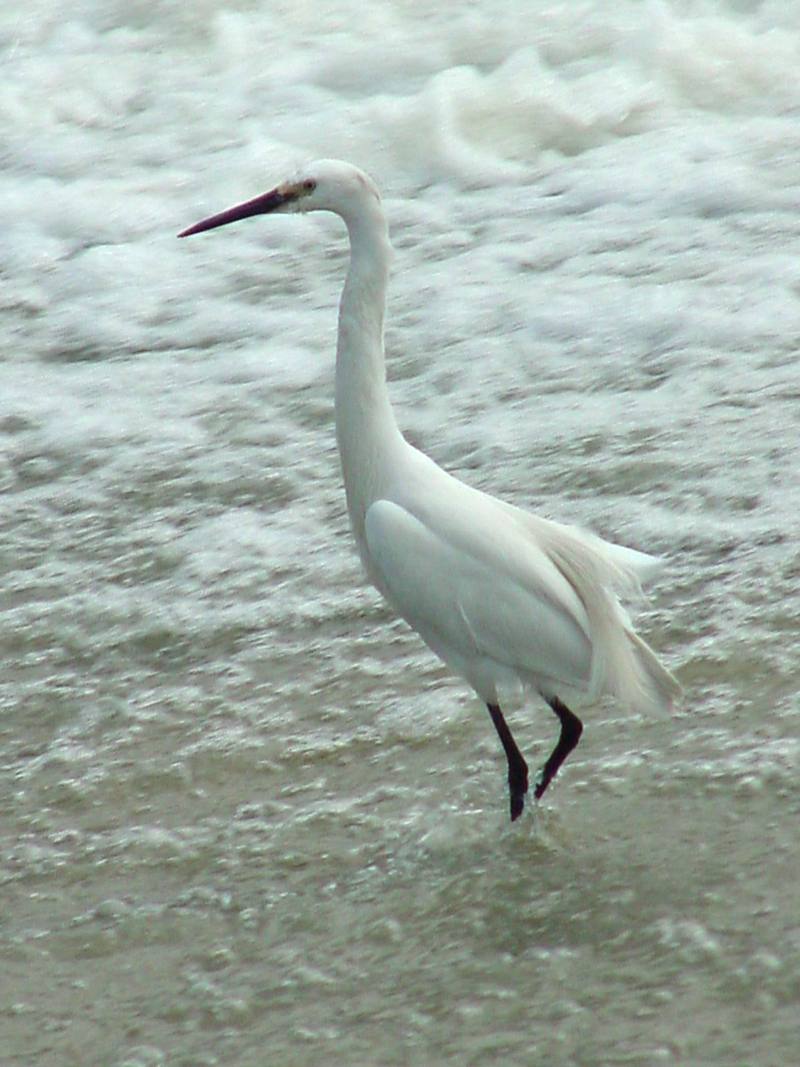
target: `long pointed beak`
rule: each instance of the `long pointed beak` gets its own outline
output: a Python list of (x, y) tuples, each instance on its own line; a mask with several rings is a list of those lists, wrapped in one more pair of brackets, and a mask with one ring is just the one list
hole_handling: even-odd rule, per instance
[(275, 210), (293, 198), (277, 188), (220, 213), (207, 218), (180, 232), (177, 237), (185, 237), (259, 214), (269, 213)]

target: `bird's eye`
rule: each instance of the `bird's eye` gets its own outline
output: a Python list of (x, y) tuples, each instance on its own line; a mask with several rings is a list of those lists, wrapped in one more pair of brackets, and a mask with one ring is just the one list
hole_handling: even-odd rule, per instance
[(305, 194), (312, 193), (315, 189), (317, 184), (315, 180), (311, 179), (307, 179), (302, 182), (302, 189)]

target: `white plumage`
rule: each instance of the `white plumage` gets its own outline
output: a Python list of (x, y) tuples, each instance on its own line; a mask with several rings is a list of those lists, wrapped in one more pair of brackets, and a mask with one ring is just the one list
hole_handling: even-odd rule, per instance
[(383, 340), (385, 298), (391, 251), (379, 194), (369, 177), (349, 164), (327, 159), (311, 165), (304, 173), (265, 194), (185, 230), (182, 237), (260, 213), (327, 210), (342, 216), (350, 234), (351, 260), (340, 304), (336, 370), (336, 428), (351, 523), (366, 571), (381, 593), (446, 663), (467, 680), (488, 707), (508, 758), (512, 820), (521, 813), (528, 786), (527, 766), (514, 741), (500, 707), (501, 695), (513, 686), (540, 693), (562, 721), (559, 742), (542, 770), (535, 791), (539, 798), (581, 735), (582, 723), (567, 706), (568, 701), (592, 702), (609, 694), (625, 706), (647, 712), (671, 708), (681, 688), (635, 631), (619, 597), (638, 595), (641, 581), (658, 571), (661, 562), (650, 555), (609, 543), (578, 529), (545, 520), (464, 485), (406, 442), (395, 423), (386, 387)]

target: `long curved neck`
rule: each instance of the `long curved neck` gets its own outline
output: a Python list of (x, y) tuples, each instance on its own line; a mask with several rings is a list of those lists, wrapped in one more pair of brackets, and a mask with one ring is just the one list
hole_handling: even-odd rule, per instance
[(335, 394), (336, 431), (351, 522), (360, 546), (363, 542), (364, 514), (385, 482), (390, 453), (401, 438), (389, 401), (385, 373), (383, 332), (386, 294), (391, 256), (386, 221), (378, 201), (371, 199), (354, 218), (345, 217), (351, 244), (350, 264), (339, 307)]

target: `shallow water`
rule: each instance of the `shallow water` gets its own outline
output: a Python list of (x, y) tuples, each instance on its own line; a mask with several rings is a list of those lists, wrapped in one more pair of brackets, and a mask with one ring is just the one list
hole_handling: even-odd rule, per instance
[[(3, 1064), (191, 1065), (483, 1063), (785, 1065), (800, 1059), (800, 899), (797, 864), (798, 697), (800, 218), (796, 3), (557, 5), (476, 4), (434, 15), (417, 3), (263, 4), (75, 3), (66, 22), (58, 5), (46, 0), (0, 12), (4, 58), (0, 361), (0, 746), (1, 1040)], [(502, 754), (485, 711), (364, 584), (347, 527), (332, 425), (332, 348), (346, 250), (341, 225), (331, 218), (266, 219), (182, 243), (173, 235), (198, 218), (268, 188), (308, 156), (340, 155), (370, 169), (383, 187), (396, 253), (387, 335), (392, 396), (409, 437), (457, 475), (520, 504), (670, 559), (638, 620), (687, 690), (683, 709), (669, 720), (623, 715), (610, 705), (587, 713), (585, 738), (538, 810), (509, 826)], [(511, 720), (533, 767), (553, 745), (556, 720), (534, 704)]]

